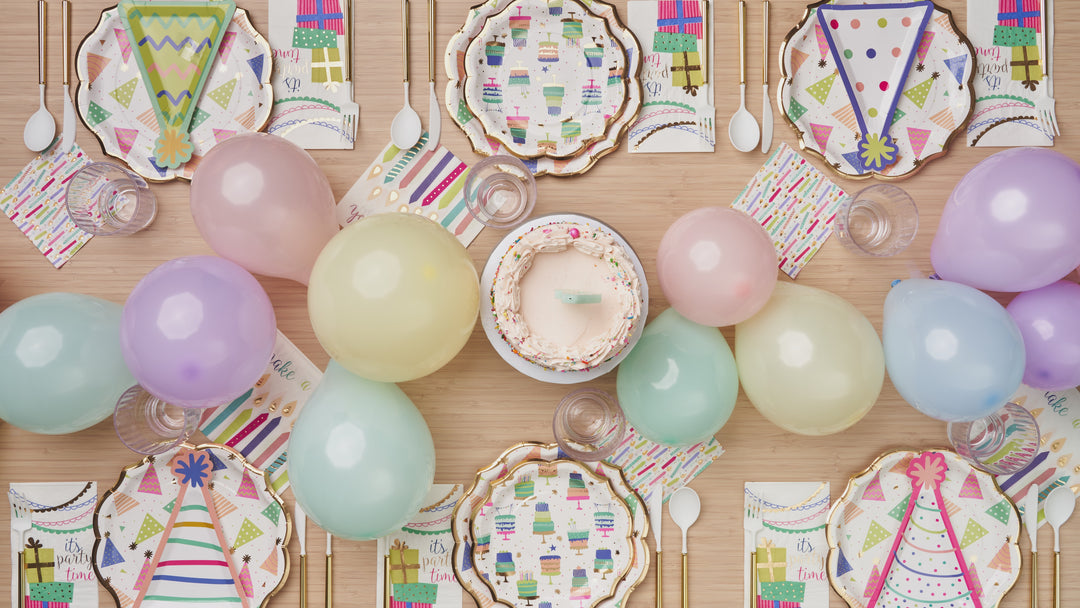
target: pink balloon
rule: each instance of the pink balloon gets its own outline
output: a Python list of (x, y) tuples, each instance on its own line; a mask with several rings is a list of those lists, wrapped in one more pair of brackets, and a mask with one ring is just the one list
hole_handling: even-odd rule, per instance
[(1080, 384), (1080, 285), (1067, 281), (1059, 281), (1048, 286), (1017, 295), (1006, 308), (1020, 329), (1026, 353), (1026, 363), (1023, 382), (1032, 387), (1045, 390), (1055, 390), (1075, 387)]
[(1020, 148), (997, 153), (978, 164), (960, 180), (947, 202), (931, 250), (932, 265), (941, 278), (989, 291), (1020, 292), (1044, 287), (1064, 277), (1080, 264), (1080, 179), (1080, 165), (1068, 157), (1052, 150), (1037, 148)]
[(707, 207), (689, 212), (675, 221), (664, 235), (659, 247), (657, 263), (661, 288), (672, 307), (688, 319), (702, 325), (717, 327), (733, 325), (750, 318), (768, 302), (777, 280), (777, 256), (771, 240), (759, 223), (743, 213), (729, 208)]
[(236, 264), (216, 256), (192, 256), (168, 261), (148, 273), (133, 289), (122, 310), (120, 340), (124, 360), (140, 386), (157, 398), (181, 407), (206, 408), (229, 402), (254, 386), (270, 361), (277, 335), (274, 310), (268, 296), (254, 277)]
[(203, 158), (192, 179), (190, 198), (191, 211), (198, 230), (215, 252), (254, 273), (291, 279), (306, 285), (315, 261), (323, 246), (339, 231), (335, 213), (335, 200), (327, 178), (310, 155), (296, 145), (282, 138), (262, 133), (248, 133), (235, 136), (217, 145)]

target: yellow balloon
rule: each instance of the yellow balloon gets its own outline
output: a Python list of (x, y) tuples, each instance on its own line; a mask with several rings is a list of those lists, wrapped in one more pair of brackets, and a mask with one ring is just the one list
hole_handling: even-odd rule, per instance
[(815, 288), (779, 282), (767, 304), (756, 315), (736, 326), (735, 353), (741, 386), (753, 405), (769, 420), (785, 430), (806, 435), (826, 435), (842, 431), (859, 421), (874, 405), (882, 388), (885, 370), (882, 344), (873, 326), (854, 306), (832, 293)]
[(416, 379), (436, 371), (452, 359), (466, 343), (478, 318), (479, 290), (477, 273), (463, 245), (446, 229), (426, 217), (400, 213), (386, 213), (362, 218), (333, 237), (320, 254), (311, 273), (308, 294), (309, 315), (317, 338), (328, 353), (343, 367), (362, 377), (379, 382), (398, 382)]

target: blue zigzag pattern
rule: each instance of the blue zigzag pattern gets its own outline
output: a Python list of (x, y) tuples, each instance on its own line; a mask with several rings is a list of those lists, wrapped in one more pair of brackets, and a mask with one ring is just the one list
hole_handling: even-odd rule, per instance
[(179, 105), (179, 102), (184, 99), (185, 96), (190, 99), (193, 97), (190, 91), (186, 90), (181, 91), (175, 99), (166, 90), (162, 90), (157, 93), (157, 98), (164, 96), (168, 98), (170, 102), (174, 105)]
[[(145, 36), (137, 42), (138, 46), (143, 46), (148, 43), (155, 49), (159, 51), (167, 44), (177, 51), (178, 51), (187, 44), (196, 42), (193, 38), (189, 36), (184, 38), (178, 42), (173, 41), (170, 36), (167, 35), (158, 42), (149, 36)], [(195, 52), (198, 53), (212, 44), (212, 40), (208, 37), (203, 39), (196, 47)]]
[(166, 29), (177, 23), (186, 28), (193, 21), (198, 21), (199, 28), (204, 30), (221, 24), (222, 20), (218, 17), (214, 16), (206, 17), (201, 17), (197, 13), (193, 13), (186, 17), (182, 17), (178, 15), (171, 15), (167, 18), (162, 18), (159, 13), (143, 14), (137, 7), (128, 13), (128, 19), (132, 20), (137, 17), (144, 21), (146, 25), (150, 25), (156, 22)]

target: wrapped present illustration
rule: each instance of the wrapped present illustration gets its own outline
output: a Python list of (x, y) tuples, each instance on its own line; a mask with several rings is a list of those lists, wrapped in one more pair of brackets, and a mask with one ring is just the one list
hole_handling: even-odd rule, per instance
[(344, 65), (339, 48), (317, 48), (312, 50), (311, 73), (311, 80), (315, 83), (339, 83), (344, 82)]
[(24, 551), (25, 562), (24, 567), (27, 582), (31, 584), (40, 583), (50, 583), (54, 581), (55, 571), (55, 562), (54, 549), (44, 548), (41, 542), (33, 537), (28, 537)]
[(704, 83), (704, 78), (699, 52), (687, 52), (674, 53), (671, 70), (672, 76), (672, 85), (681, 88), (688, 93), (696, 96), (697, 91)]
[(410, 548), (400, 540), (396, 540), (389, 550), (390, 571), (391, 583), (395, 585), (417, 583), (419, 570), (419, 550)]
[(1043, 76), (1042, 68), (1039, 62), (1039, 51), (1037, 46), (1018, 46), (1012, 48), (1012, 59), (1010, 63), (1012, 80), (1020, 82), (1028, 90), (1035, 91)]
[(761, 547), (757, 547), (757, 570), (758, 580), (762, 582), (775, 582), (787, 580), (786, 559), (786, 548), (776, 547), (771, 540), (766, 540)]
[(998, 23), (1002, 25), (1029, 28), (1041, 32), (1041, 0), (999, 0), (998, 17)]
[(701, 39), (704, 32), (703, 25), (702, 4), (696, 0), (659, 0), (657, 10), (657, 31), (671, 33), (691, 34), (697, 39)]
[(29, 583), (28, 588), (28, 599), (26, 603), (26, 608), (68, 608), (73, 600), (74, 590), (74, 583), (68, 582), (49, 582), (47, 583)]
[(296, 15), (297, 27), (321, 30), (332, 30), (337, 35), (345, 35), (344, 26), (344, 15), (341, 9), (339, 0), (297, 0), (297, 6)]

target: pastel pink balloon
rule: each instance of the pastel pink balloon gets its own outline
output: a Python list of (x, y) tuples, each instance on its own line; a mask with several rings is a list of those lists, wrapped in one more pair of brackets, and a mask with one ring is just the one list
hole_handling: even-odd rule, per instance
[(662, 290), (672, 307), (688, 319), (702, 325), (717, 327), (733, 325), (750, 318), (763, 307), (770, 297), (777, 280), (777, 257), (771, 240), (763, 228), (746, 214), (729, 208), (707, 207), (689, 212), (674, 222), (661, 240), (657, 261), (659, 279)]
[(191, 211), (199, 232), (215, 252), (254, 273), (291, 279), (306, 285), (316, 258), (324, 246), (338, 231), (335, 209), (335, 199), (327, 178), (310, 155), (298, 146), (282, 138), (262, 133), (248, 133), (235, 136), (217, 145), (203, 158), (192, 179), (190, 198)]

